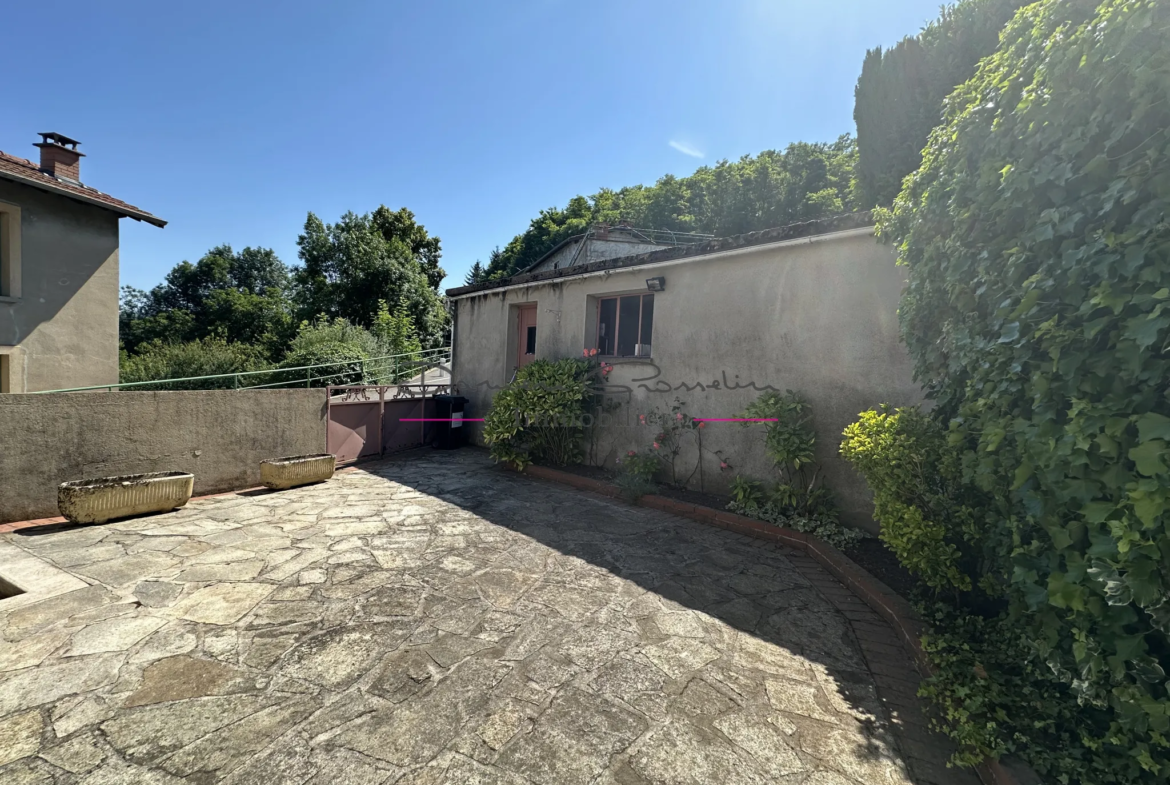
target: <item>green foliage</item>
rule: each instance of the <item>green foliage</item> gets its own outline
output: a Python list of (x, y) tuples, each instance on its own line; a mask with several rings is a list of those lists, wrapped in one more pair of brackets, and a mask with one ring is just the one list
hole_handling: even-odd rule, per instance
[[(1166, 673), (1170, 663), (1170, 472), (1166, 459), (1170, 434), (1170, 148), (1170, 4), (1156, 0), (1046, 0), (1023, 9), (1005, 30), (999, 49), (947, 101), (946, 122), (930, 136), (921, 168), (908, 179), (891, 212), (881, 216), (881, 232), (896, 241), (910, 277), (900, 312), (904, 337), (961, 468), (960, 480), (990, 498), (979, 520), (992, 537), (995, 575), (1003, 583), (1013, 628), (1083, 709), (1076, 733), (1085, 752), (1069, 782), (1163, 783), (1170, 775), (1170, 703)], [(1033, 764), (1050, 760), (1051, 751), (1029, 746), (1020, 753)]]
[[(187, 344), (209, 338), (250, 346), (262, 358), (286, 368), (336, 360), (347, 364), (332, 381), (350, 383), (362, 379), (361, 359), (433, 348), (445, 344), (450, 321), (437, 288), (442, 279), (439, 238), (430, 236), (409, 210), (380, 207), (369, 215), (346, 214), (337, 225), (326, 225), (310, 213), (299, 243), (303, 266), (290, 271), (271, 250), (247, 248), (237, 254), (227, 244), (212, 249), (196, 263), (181, 262), (150, 292), (123, 287), (120, 317), (120, 340), (130, 359), (158, 343)], [(388, 382), (411, 374), (412, 366), (384, 365), (365, 377)], [(129, 365), (137, 370), (167, 367), (153, 360)], [(338, 330), (347, 334), (344, 341), (337, 338)]]
[(739, 417), (772, 420), (764, 423), (743, 423), (745, 427), (763, 427), (765, 431), (765, 450), (773, 461), (779, 475), (778, 481), (771, 485), (739, 476), (732, 483), (732, 500), (728, 508), (740, 514), (815, 535), (838, 548), (848, 549), (864, 536), (860, 531), (839, 525), (832, 496), (821, 480), (820, 470), (815, 461), (815, 434), (811, 425), (810, 405), (790, 389), (784, 393), (768, 391), (747, 407)]
[(929, 24), (918, 36), (908, 37), (884, 52), (880, 46), (867, 52), (855, 91), (854, 117), (857, 128), (857, 187), (860, 207), (889, 204), (898, 193), (903, 178), (917, 168), (930, 131), (941, 122), (944, 98), (973, 75), (979, 60), (995, 51), (1000, 31), (1016, 11), (1030, 0), (964, 0), (942, 8), (940, 17)]
[(382, 301), (370, 331), (377, 343), (376, 350), (377, 356), (398, 355), (421, 352), (422, 346), (406, 309), (400, 308), (394, 313), (390, 312), (385, 301)]
[(767, 495), (762, 483), (737, 474), (733, 479), (730, 488), (732, 500), (737, 506), (747, 508), (760, 507), (765, 503)]
[(599, 391), (603, 368), (594, 360), (583, 358), (567, 358), (555, 361), (535, 360), (517, 371), (515, 379), (496, 394), (485, 417), (483, 435), (494, 459), (521, 469), (535, 461), (561, 465), (579, 462), (583, 454), (583, 435), (601, 401)]
[(171, 270), (164, 282), (149, 292), (123, 286), (120, 313), (120, 337), (123, 348), (132, 354), (143, 344), (153, 341), (177, 343), (189, 342), (213, 336), (258, 347), (268, 356), (278, 355), (295, 330), (290, 308), (286, 298), (289, 279), (288, 270), (270, 249), (245, 248), (237, 254), (227, 244), (212, 249), (194, 264), (184, 261)]
[[(639, 415), (640, 424), (654, 428), (657, 432), (653, 439), (649, 454), (655, 457), (665, 469), (669, 470), (670, 484), (676, 487), (686, 487), (698, 469), (702, 451), (701, 440), (698, 433), (703, 425), (684, 411), (685, 403), (676, 398), (669, 411), (653, 410), (649, 413)], [(696, 448), (696, 461), (690, 472), (684, 479), (679, 472), (679, 458), (687, 441), (694, 441)]]
[(655, 185), (626, 187), (619, 190), (603, 189), (589, 197), (575, 196), (564, 209), (552, 208), (541, 211), (525, 232), (516, 236), (502, 251), (493, 252), (485, 273), (489, 279), (509, 276), (533, 264), (557, 244), (599, 222), (617, 224), (626, 221), (632, 226), (727, 236), (830, 216), (854, 210), (853, 177), (856, 149), (852, 137), (845, 134), (832, 143), (793, 143), (784, 151), (765, 151), (756, 156), (744, 156), (737, 162), (720, 161), (713, 167), (702, 167), (688, 177), (663, 176)]
[(933, 701), (940, 716), (933, 724), (953, 737), (959, 749), (952, 760), (955, 765), (975, 766), (985, 758), (1009, 755), (1025, 759), (1045, 782), (1097, 785), (1154, 782), (1142, 768), (1139, 758), (1099, 732), (1109, 724), (1103, 709), (1079, 704), (1067, 684), (1058, 678), (1020, 636), (1018, 626), (1008, 617), (985, 618), (962, 612), (944, 603), (927, 603), (919, 610), (930, 631), (922, 639), (934, 672), (921, 686), (919, 694)]
[(946, 433), (937, 422), (916, 408), (892, 409), (887, 406), (860, 414), (860, 420), (846, 428), (839, 452), (863, 475), (874, 494), (875, 517), (881, 524), (880, 538), (896, 554), (902, 564), (932, 589), (970, 591), (985, 576), (985, 532), (977, 516), (987, 499), (964, 484), (957, 454), (946, 445)]
[[(280, 368), (293, 368), (330, 363), (333, 367), (313, 369), (310, 386), (320, 387), (330, 385), (357, 384), (364, 380), (365, 361), (382, 354), (381, 347), (378, 340), (372, 333), (341, 318), (330, 320), (322, 316), (313, 322), (303, 322), (284, 359), (280, 364)], [(297, 378), (310, 378), (306, 372), (294, 373)]]
[(654, 478), (661, 466), (661, 461), (659, 456), (651, 452), (639, 453), (631, 449), (626, 456), (617, 459), (618, 471), (616, 483), (628, 498), (635, 500), (657, 489)]
[[(124, 351), (120, 353), (120, 381), (133, 382), (235, 373), (263, 369), (265, 365), (263, 354), (255, 347), (233, 342), (229, 343), (220, 338), (210, 337), (182, 343), (169, 343), (155, 340), (140, 346), (138, 355), (130, 356)], [(143, 389), (158, 390), (203, 389), (235, 386), (234, 378), (193, 383), (185, 382), (151, 385)]]
[(437, 289), (445, 273), (439, 266), (439, 238), (429, 236), (408, 209), (392, 211), (383, 206), (368, 214), (345, 213), (336, 224), (326, 224), (310, 212), (298, 241), (299, 256), (303, 264), (294, 270), (295, 302), (303, 320), (323, 316), (345, 319), (352, 324), (368, 328), (373, 326), (383, 302), (395, 303), (410, 316), (415, 332), (425, 347), (432, 348), (446, 343), (449, 319)]
[(481, 261), (477, 260), (469, 270), (464, 279), (464, 285), (473, 285), (487, 280), (487, 272)]

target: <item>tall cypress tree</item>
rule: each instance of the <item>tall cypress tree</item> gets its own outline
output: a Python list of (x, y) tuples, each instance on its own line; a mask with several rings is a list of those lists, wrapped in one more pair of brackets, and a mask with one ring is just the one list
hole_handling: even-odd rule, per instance
[(1019, 8), (1031, 0), (963, 0), (943, 8), (939, 18), (929, 24), (918, 36), (908, 37), (889, 49), (875, 48), (867, 52), (855, 91), (855, 116), (859, 157), (857, 173), (860, 206), (888, 205), (900, 190), (902, 179), (921, 164), (921, 153), (931, 129), (941, 122), (944, 99), (959, 85), (971, 77), (979, 60), (995, 51), (1001, 30)]

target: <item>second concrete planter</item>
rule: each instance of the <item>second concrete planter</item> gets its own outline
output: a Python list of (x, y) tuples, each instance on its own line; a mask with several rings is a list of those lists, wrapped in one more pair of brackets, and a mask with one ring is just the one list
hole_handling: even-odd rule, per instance
[(104, 523), (112, 519), (155, 512), (169, 511), (187, 504), (193, 492), (193, 474), (180, 472), (158, 472), (65, 482), (58, 487), (58, 507), (63, 516), (73, 523)]
[(331, 454), (309, 455), (285, 457), (261, 462), (261, 483), (271, 489), (282, 490), (302, 485), (324, 481), (331, 478), (335, 470), (335, 456)]

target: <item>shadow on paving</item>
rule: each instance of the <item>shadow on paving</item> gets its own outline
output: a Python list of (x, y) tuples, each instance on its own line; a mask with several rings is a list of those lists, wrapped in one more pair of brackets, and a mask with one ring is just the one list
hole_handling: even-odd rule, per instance
[[(734, 645), (705, 652), (699, 649), (667, 651), (654, 663), (669, 675), (678, 661), (701, 666), (663, 690), (675, 697), (666, 714), (714, 733), (726, 697), (715, 690), (696, 688), (697, 680), (717, 681), (743, 696), (745, 704), (770, 705), (783, 720), (777, 721), (793, 746), (835, 766), (853, 781), (867, 785), (910, 782), (863, 656), (847, 620), (803, 577), (781, 549), (681, 518), (523, 476), (492, 463), (483, 449), (469, 448), (450, 453), (419, 451), (358, 465), (354, 469), (405, 485), (626, 581), (681, 607), (704, 614), (740, 633)], [(574, 625), (600, 609), (587, 592), (556, 585), (554, 574), (533, 565), (533, 575), (540, 576), (523, 595)], [(643, 653), (702, 632), (686, 632), (683, 619), (660, 613), (638, 619)], [(833, 774), (807, 774), (772, 781), (832, 785), (847, 782)], [(804, 669), (810, 667), (821, 690), (809, 687)], [(480, 590), (490, 586), (491, 569), (479, 577)], [(645, 781), (630, 775), (628, 782)]]

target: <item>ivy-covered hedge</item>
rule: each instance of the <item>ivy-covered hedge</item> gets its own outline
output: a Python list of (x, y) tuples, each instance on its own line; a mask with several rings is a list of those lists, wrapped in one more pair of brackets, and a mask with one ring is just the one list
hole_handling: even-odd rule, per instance
[[(894, 239), (910, 277), (900, 311), (903, 333), (920, 378), (936, 402), (933, 413), (959, 466), (958, 483), (988, 497), (972, 522), (993, 544), (986, 585), (999, 590), (1011, 609), (1002, 621), (1035, 663), (1043, 663), (1078, 708), (1062, 714), (1036, 703), (1032, 717), (1018, 717), (1019, 703), (1001, 707), (1005, 729), (1075, 715), (1076, 752), (1033, 743), (1018, 751), (1048, 778), (1071, 783), (1156, 783), (1170, 779), (1170, 430), (1170, 3), (1161, 0), (1044, 0), (1021, 10), (1004, 31), (999, 48), (948, 100), (944, 124), (932, 133), (920, 169), (908, 178), (892, 210), (880, 216), (881, 235)], [(950, 715), (954, 735), (995, 755), (1003, 745), (979, 740), (961, 711)], [(958, 671), (953, 686), (935, 683), (953, 705), (970, 697)]]

